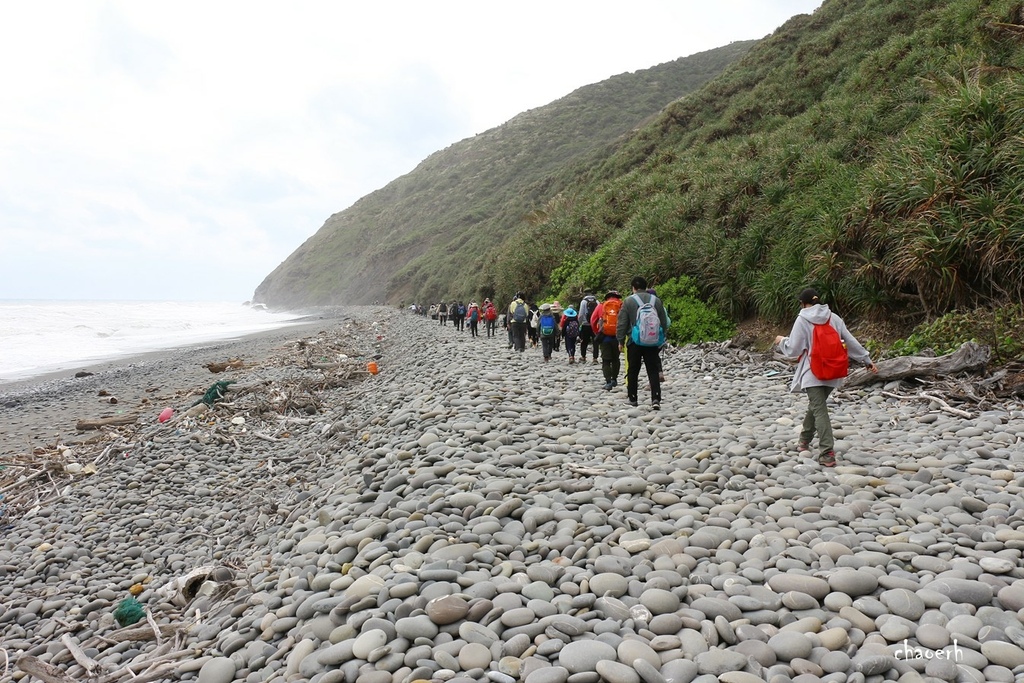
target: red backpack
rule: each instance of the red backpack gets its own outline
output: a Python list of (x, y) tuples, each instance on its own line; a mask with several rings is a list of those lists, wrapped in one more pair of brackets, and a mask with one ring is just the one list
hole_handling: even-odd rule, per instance
[(598, 329), (594, 332), (597, 334), (603, 334), (607, 336), (615, 336), (617, 324), (618, 315), (622, 305), (622, 299), (615, 297), (609, 297), (603, 304), (602, 315), (598, 322)]
[(836, 330), (830, 323), (831, 315), (828, 320), (822, 324), (814, 324), (810, 356), (810, 368), (813, 375), (820, 380), (831, 380), (838, 379), (848, 376), (849, 360), (847, 349), (845, 344)]

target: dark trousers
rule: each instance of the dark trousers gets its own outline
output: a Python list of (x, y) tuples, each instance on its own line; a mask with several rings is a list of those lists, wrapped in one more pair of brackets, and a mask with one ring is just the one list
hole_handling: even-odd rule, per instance
[(588, 325), (580, 327), (579, 341), (581, 358), (586, 361), (589, 346), (593, 345), (593, 357), (596, 361), (598, 357), (599, 344), (593, 333), (593, 329)]
[(650, 347), (638, 345), (630, 342), (626, 347), (627, 364), (626, 385), (628, 398), (632, 401), (636, 401), (638, 393), (638, 382), (641, 362), (645, 366), (650, 384), (652, 403), (661, 403), (661, 389), (659, 377), (659, 373), (661, 366), (659, 356), (659, 348), (655, 346)]
[(617, 339), (613, 336), (608, 337), (602, 337), (600, 344), (603, 376), (606, 382), (617, 382), (621, 364)]
[(553, 335), (547, 336), (541, 334), (540, 341), (544, 360), (549, 360), (552, 355), (552, 351), (557, 337)]
[(514, 350), (522, 352), (525, 351), (526, 343), (526, 339), (528, 324), (525, 322), (511, 322), (509, 326)]
[(474, 337), (478, 336), (478, 321), (475, 319), (470, 319), (469, 326), (471, 334)]
[(486, 326), (487, 336), (491, 337), (496, 335), (497, 324), (497, 320), (485, 320)]

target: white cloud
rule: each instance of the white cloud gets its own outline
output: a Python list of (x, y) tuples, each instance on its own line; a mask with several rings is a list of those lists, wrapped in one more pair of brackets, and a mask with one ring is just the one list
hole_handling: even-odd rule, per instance
[(0, 10), (0, 81), (5, 103), (0, 115), (0, 298), (124, 298), (241, 300), (330, 215), (408, 171), (429, 154), (588, 84), (739, 40), (764, 37), (794, 13), (813, 11), (821, 0), (643, 0), (627, 5), (606, 0), (502, 3), (402, 0), (357, 3), (313, 0), (294, 2), (154, 2), (56, 0), (33, 3), (5, 3)]

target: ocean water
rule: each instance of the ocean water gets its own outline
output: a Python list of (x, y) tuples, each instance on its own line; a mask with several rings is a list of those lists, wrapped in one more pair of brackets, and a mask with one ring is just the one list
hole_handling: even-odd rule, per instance
[(270, 312), (236, 303), (206, 302), (102, 301), (37, 301), (0, 300), (0, 382), (27, 379), (50, 372), (85, 366), (94, 362), (111, 360), (145, 352), (168, 349), (209, 341), (231, 339), (251, 333), (285, 326), (301, 314)]

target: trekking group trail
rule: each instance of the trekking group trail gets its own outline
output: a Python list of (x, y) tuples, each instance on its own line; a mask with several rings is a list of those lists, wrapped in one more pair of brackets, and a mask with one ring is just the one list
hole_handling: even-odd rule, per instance
[[(745, 352), (702, 346), (666, 350), (661, 410), (628, 405), (624, 383), (606, 392), (599, 365), (569, 364), (564, 352), (543, 364), (540, 350), (508, 351), (506, 335), (474, 338), (405, 311), (355, 306), (345, 310), (346, 324), (322, 331), (377, 357), (379, 374), (320, 393), (315, 410), (280, 417), (288, 432), (260, 436), (237, 425), (229, 438), (211, 438), (211, 415), (157, 423), (156, 414), (95, 474), (76, 477), (61, 498), (10, 522), (0, 532), (0, 644), (11, 680), (28, 680), (28, 668), (51, 680), (130, 681), (129, 669), (143, 680), (391, 683), (422, 681), (524, 683), (851, 683), (1024, 680), (1024, 409), (1012, 403), (966, 418), (885, 397), (882, 385), (836, 391), (830, 400), (839, 466), (826, 469), (795, 447), (805, 400), (789, 391), (788, 367)], [(323, 375), (328, 370), (253, 364), (218, 376), (272, 392), (287, 377)], [(146, 610), (147, 619), (119, 629), (112, 612), (132, 593)], [(245, 340), (230, 355), (244, 357)]]

